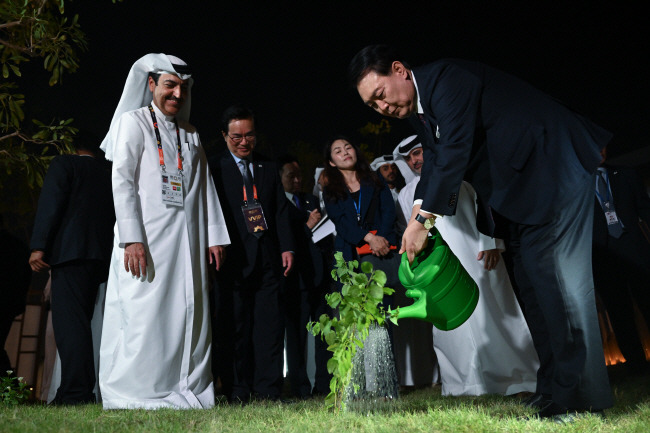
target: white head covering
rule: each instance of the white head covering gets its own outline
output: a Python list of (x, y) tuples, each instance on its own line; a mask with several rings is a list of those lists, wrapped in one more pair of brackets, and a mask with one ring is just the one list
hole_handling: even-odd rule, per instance
[(392, 155), (384, 155), (374, 159), (370, 165), (370, 166), (373, 171), (375, 171), (385, 164), (391, 164), (395, 162), (394, 160), (394, 156)]
[(393, 151), (393, 155), (396, 163), (402, 175), (405, 179), (406, 183), (408, 183), (419, 175), (411, 169), (407, 163), (405, 157), (414, 149), (422, 147), (417, 135), (413, 135), (406, 138), (399, 143)]
[(313, 194), (318, 197), (319, 196), (319, 192), (322, 192), (318, 183), (318, 182), (320, 175), (324, 169), (324, 167), (316, 167), (315, 172), (314, 180), (315, 180), (313, 191)]
[(191, 74), (187, 73), (187, 63), (177, 57), (160, 53), (154, 53), (146, 55), (135, 62), (131, 68), (127, 78), (123, 92), (111, 122), (110, 128), (100, 147), (105, 153), (106, 159), (113, 160), (113, 129), (120, 116), (126, 112), (138, 109), (148, 105), (152, 102), (152, 93), (148, 87), (148, 76), (149, 72), (164, 74), (173, 74), (184, 80), (188, 80), (188, 92), (182, 108), (176, 116), (176, 120), (189, 121), (191, 102), (191, 89), (193, 82)]

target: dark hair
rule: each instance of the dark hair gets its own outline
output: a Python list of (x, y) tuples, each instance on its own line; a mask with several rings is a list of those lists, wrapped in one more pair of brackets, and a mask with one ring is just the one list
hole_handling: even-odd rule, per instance
[(356, 176), (360, 183), (371, 183), (381, 188), (383, 185), (377, 174), (371, 168), (367, 160), (359, 147), (345, 136), (341, 135), (337, 135), (328, 141), (324, 148), (324, 172), (328, 181), (324, 193), (326, 200), (333, 201), (344, 200), (347, 196), (349, 190), (343, 176), (338, 168), (331, 165), (331, 147), (334, 142), (338, 140), (344, 140), (351, 144), (356, 153), (357, 161), (355, 165)]
[(158, 85), (158, 82), (161, 75), (160, 73), (149, 72), (148, 75), (148, 77), (154, 78), (153, 79), (156, 85)]
[(282, 174), (283, 168), (285, 164), (294, 163), (292, 162), (298, 163), (298, 160), (294, 156), (287, 153), (280, 155), (276, 160), (277, 166), (277, 167), (280, 174)]
[(73, 146), (76, 150), (86, 150), (95, 153), (97, 152), (101, 143), (101, 140), (98, 136), (86, 129), (80, 129), (75, 135), (72, 142)]
[(352, 85), (356, 88), (360, 81), (370, 72), (375, 72), (380, 75), (386, 76), (391, 74), (392, 65), (394, 61), (400, 61), (405, 67), (410, 69), (410, 67), (406, 62), (402, 60), (396, 49), (387, 45), (371, 45), (365, 47), (354, 56), (349, 65), (348, 70), (348, 76)]
[(221, 120), (221, 128), (224, 133), (228, 132), (229, 123), (234, 120), (238, 120), (249, 119), (254, 122), (254, 115), (253, 111), (249, 108), (240, 104), (236, 104), (230, 106), (223, 112)]

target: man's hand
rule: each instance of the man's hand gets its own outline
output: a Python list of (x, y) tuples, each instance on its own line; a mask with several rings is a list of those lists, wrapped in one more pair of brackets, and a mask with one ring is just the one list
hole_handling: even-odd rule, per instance
[(284, 274), (285, 278), (290, 272), (292, 268), (293, 264), (293, 253), (288, 251), (284, 251), (286, 252), (282, 252), (282, 264), (283, 268), (285, 268)]
[(409, 263), (413, 262), (414, 258), (419, 252), (423, 250), (427, 243), (429, 231), (420, 223), (412, 219), (409, 223), (402, 237), (402, 244), (399, 253), (401, 254), (406, 252)]
[(127, 272), (131, 272), (135, 277), (140, 278), (142, 270), (142, 276), (146, 276), (147, 259), (144, 244), (139, 242), (127, 243), (125, 247), (124, 258), (124, 265)]
[(492, 249), (490, 250), (482, 251), (478, 253), (477, 260), (479, 261), (484, 260), (484, 269), (489, 270), (487, 271), (494, 269), (498, 263), (500, 258), (500, 251), (497, 249)]
[(320, 220), (321, 218), (321, 214), (319, 210), (318, 209), (314, 209), (314, 210), (310, 212), (308, 220), (306, 223), (307, 227), (311, 230)]
[(435, 217), (433, 215), (424, 212), (420, 212), (420, 205), (418, 204), (413, 206), (411, 217), (402, 237), (402, 243), (399, 254), (406, 252), (409, 263), (412, 263), (414, 258), (419, 252), (423, 250), (427, 243), (429, 231), (424, 226), (424, 225), (415, 220), (416, 215), (420, 213), (427, 218)]
[(43, 259), (44, 255), (44, 251), (40, 250), (36, 250), (31, 253), (29, 260), (30, 268), (35, 272), (42, 272), (47, 270), (51, 267)]
[(226, 254), (225, 247), (218, 245), (214, 246), (209, 246), (209, 263), (212, 264), (214, 259), (216, 270), (219, 271), (221, 266), (225, 260)]

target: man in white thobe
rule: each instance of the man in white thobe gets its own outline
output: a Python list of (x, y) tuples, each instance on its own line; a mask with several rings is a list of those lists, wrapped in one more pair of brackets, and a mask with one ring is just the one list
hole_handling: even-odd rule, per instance
[(176, 57), (163, 54), (148, 54), (137, 61), (132, 67), (108, 134), (101, 145), (108, 159), (113, 161), (112, 178), (116, 214), (115, 239), (107, 290), (100, 356), (99, 382), (104, 408), (208, 408), (214, 406), (214, 392), (211, 371), (211, 335), (208, 296), (208, 262), (219, 269), (224, 259), (224, 246), (230, 243), (219, 201), (196, 129), (188, 123), (192, 80), (186, 63)]
[[(500, 253), (504, 248), (502, 240), (483, 235), (476, 229), (476, 214), (475, 191), (469, 183), (463, 182), (460, 190), (456, 214), (435, 219), (435, 226), (447, 244), (479, 287), (480, 294), (477, 306), (468, 320), (459, 327), (450, 331), (441, 331), (433, 326), (433, 343), (438, 361), (443, 395), (478, 395), (492, 393), (508, 395), (524, 392), (534, 392), (536, 388), (536, 373), (539, 363), (528, 328), (516, 298)], [(414, 200), (415, 189), (419, 180), (423, 161), (422, 146), (415, 135), (402, 142), (395, 150), (407, 163), (416, 176), (400, 192), (398, 199), (405, 215), (410, 215)]]

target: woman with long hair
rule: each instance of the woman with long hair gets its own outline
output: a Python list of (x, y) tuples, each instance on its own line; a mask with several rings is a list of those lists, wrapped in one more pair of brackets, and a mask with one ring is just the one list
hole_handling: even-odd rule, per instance
[[(398, 271), (400, 258), (394, 246), (397, 245), (397, 234), (395, 230), (396, 215), (395, 206), (389, 189), (384, 180), (373, 171), (358, 146), (343, 136), (338, 136), (328, 142), (324, 151), (325, 165), (324, 172), (328, 182), (324, 192), (326, 211), (336, 227), (336, 236), (334, 244), (334, 251), (341, 251), (346, 261), (355, 260), (372, 263), (375, 269), (380, 269), (386, 273), (387, 279), (386, 286), (393, 288), (400, 286)], [(369, 254), (359, 254), (356, 247), (369, 247)], [(385, 299), (384, 304), (390, 303), (390, 299)]]

